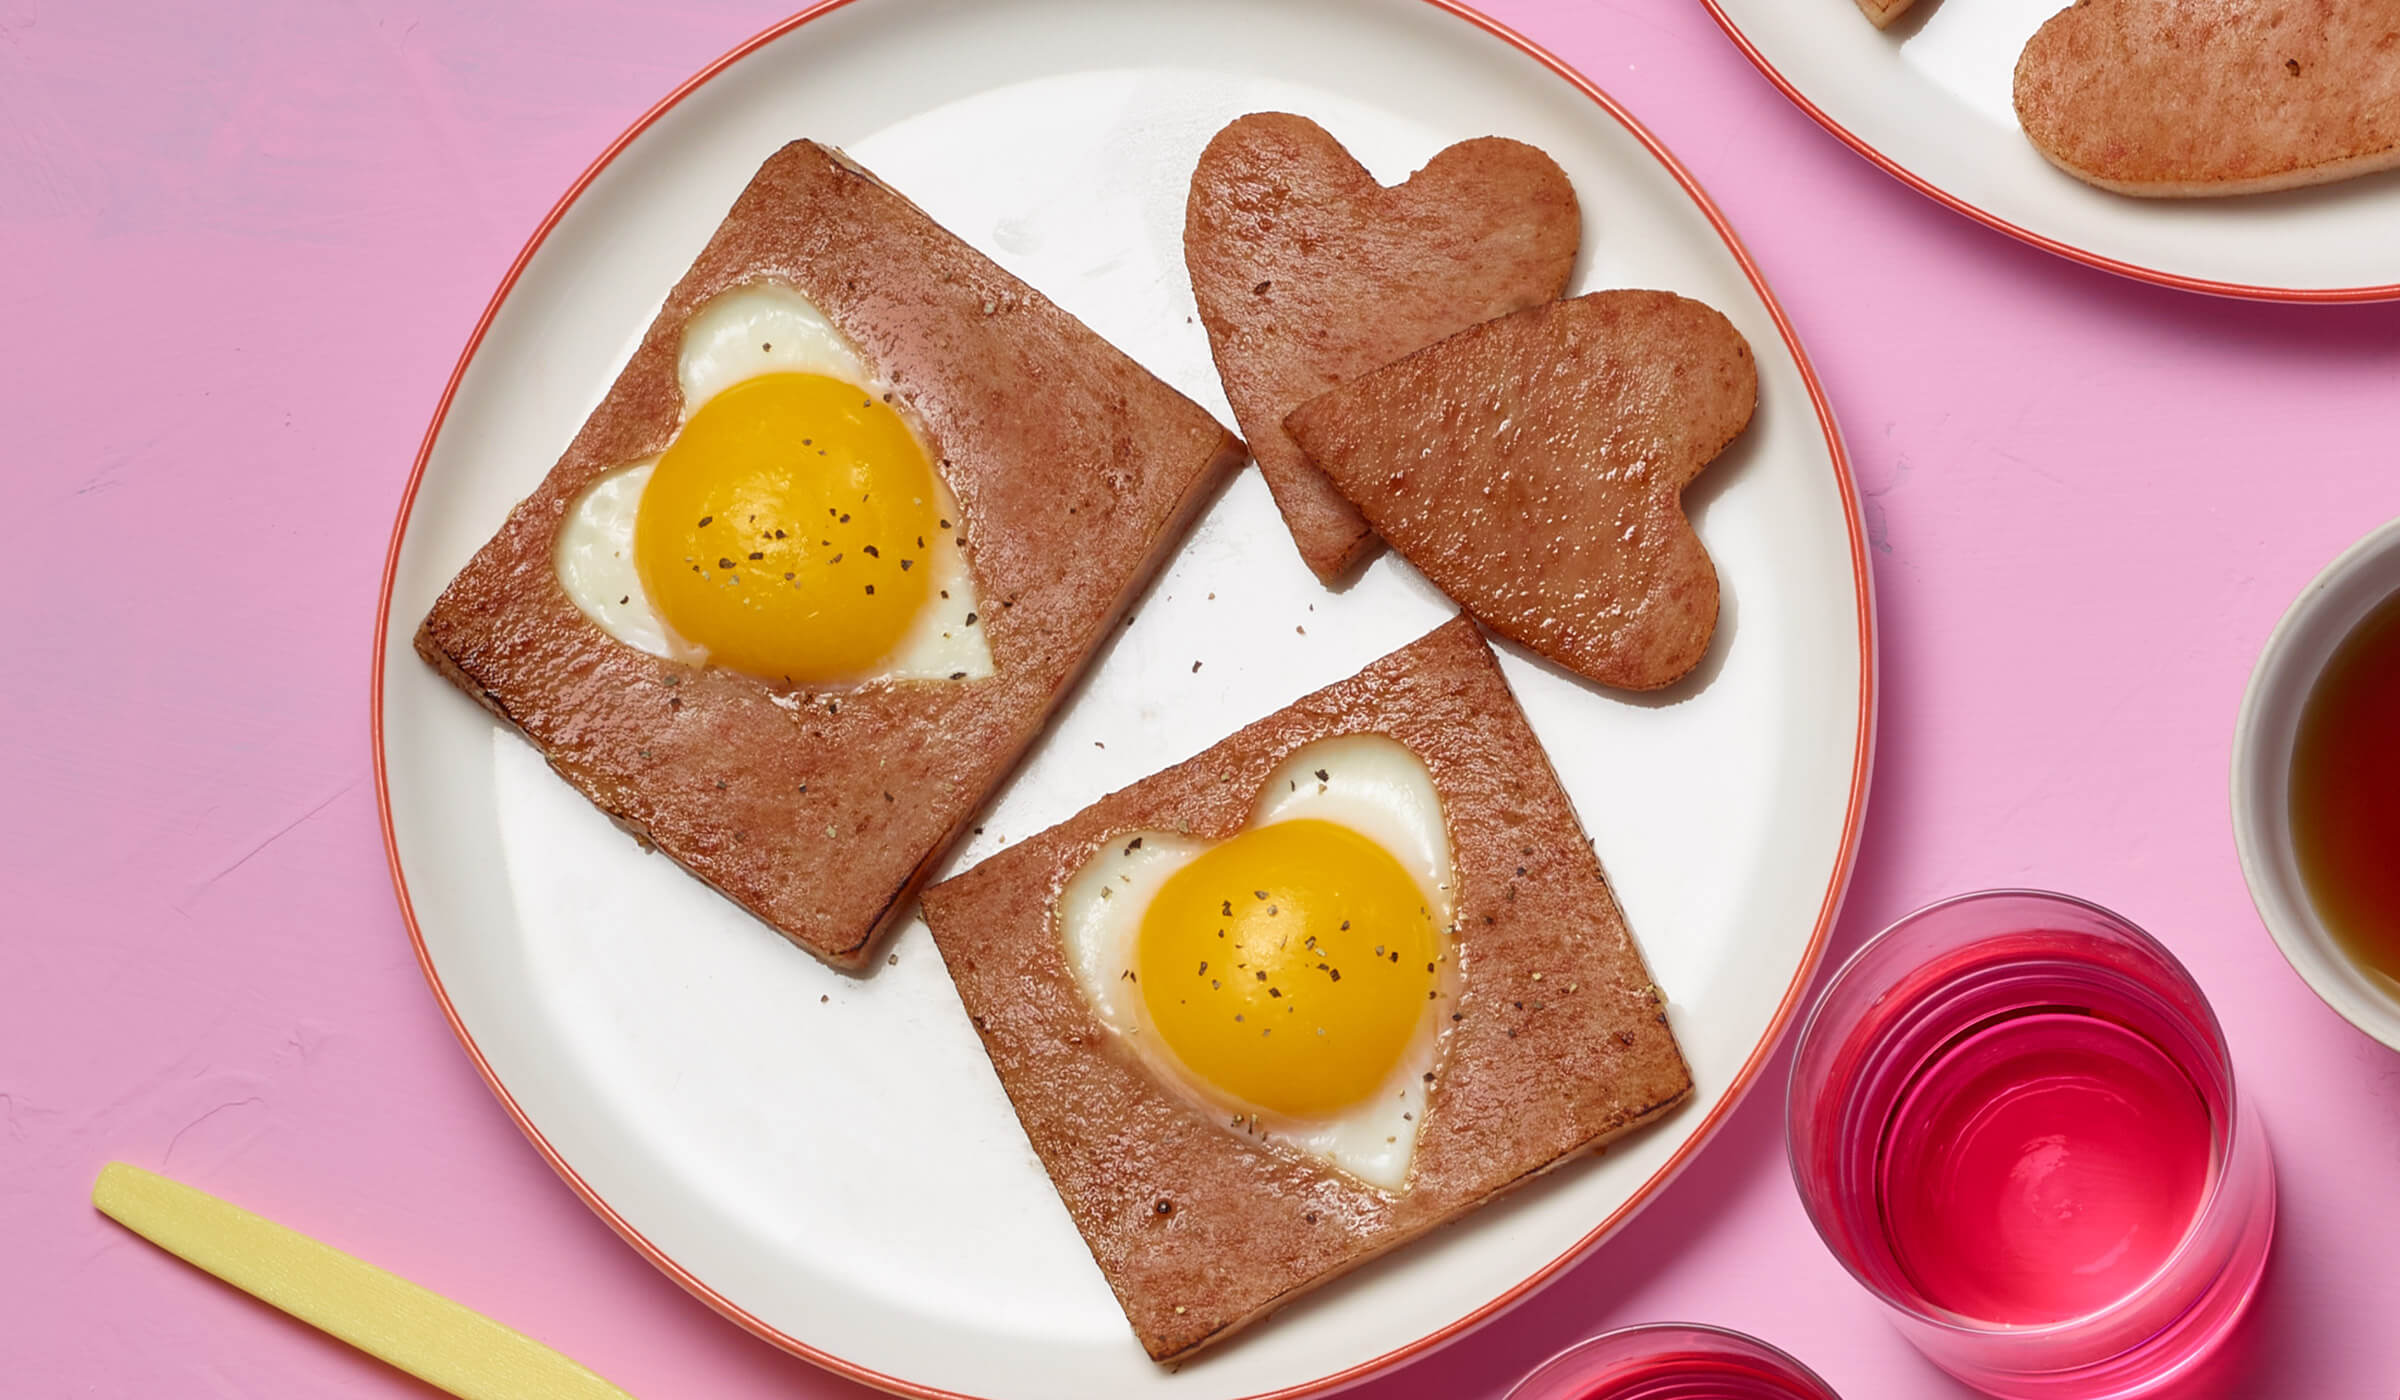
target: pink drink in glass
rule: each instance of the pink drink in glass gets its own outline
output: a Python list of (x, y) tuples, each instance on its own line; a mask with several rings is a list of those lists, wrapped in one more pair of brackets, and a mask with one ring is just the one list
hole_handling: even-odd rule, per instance
[(1611, 1331), (1571, 1347), (1535, 1370), (1510, 1391), (1505, 1400), (1840, 1400), (1830, 1387), (1792, 1357), (1760, 1341), (1732, 1331), (1693, 1324), (1654, 1324)]
[(1822, 1238), (1934, 1361), (1970, 1384), (2013, 1400), (2111, 1400), (2149, 1394), (2191, 1373), (2233, 1328), (2262, 1276), (2275, 1211), (2272, 1167), (2254, 1110), (2237, 1094), (2221, 1030), (2191, 977), (2160, 944), (2109, 911), (2058, 895), (2006, 890), (1949, 900), (1908, 916), (1871, 942), (1836, 975), (1801, 1035), (1789, 1102), (1788, 1130), (1796, 1183)]

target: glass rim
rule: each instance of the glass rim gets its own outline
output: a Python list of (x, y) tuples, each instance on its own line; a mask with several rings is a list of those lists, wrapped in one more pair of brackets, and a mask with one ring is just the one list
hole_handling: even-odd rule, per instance
[[(1786, 1085), (1784, 1112), (1787, 1167), (1804, 1210), (1821, 1243), (1849, 1275), (1881, 1303), (1914, 1320), (1967, 1338), (2005, 1337), (2041, 1340), (2086, 1327), (2120, 1310), (2184, 1263), (2196, 1248), (2200, 1222), (2218, 1207), (2228, 1184), (2224, 1164), (2230, 1161), (2241, 1108), (2239, 1077), (2232, 1072), (2230, 1049), (2211, 1001), (2179, 957), (2145, 929), (2106, 905), (2057, 891), (2026, 887), (1995, 887), (1941, 897), (1899, 916), (1864, 942), (1832, 972), (1799, 1028)], [(2117, 1298), (2082, 1313), (2033, 1326), (1993, 1323), (1929, 1303), (1906, 1302), (1867, 1276), (1833, 1244), (1805, 1185), (1792, 1125), (1801, 1087), (1802, 1059), (1836, 990), (1855, 972), (1866, 957), (1905, 928), (1953, 907), (2018, 897), (2069, 906), (2101, 916), (2160, 956), (2195, 992), (2212, 1043), (2226, 1063), (2224, 1144), (2207, 1188), (2176, 1245), (2145, 1278)]]
[(1653, 1333), (1698, 1333), (1758, 1350), (1838, 1400), (1838, 1392), (1813, 1369), (1783, 1349), (1750, 1334), (1720, 1325), (1694, 1322), (1662, 1321), (1615, 1327), (1581, 1339), (1556, 1352), (1519, 1378), (1503, 1395), (1501, 1400), (1519, 1400), (1528, 1385), (1544, 1378), (1545, 1373), (1595, 1347)]

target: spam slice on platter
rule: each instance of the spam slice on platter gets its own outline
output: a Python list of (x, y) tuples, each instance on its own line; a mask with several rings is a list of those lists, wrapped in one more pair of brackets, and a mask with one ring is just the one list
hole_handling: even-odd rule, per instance
[(2177, 197), (2253, 193), (2321, 183), (2400, 166), (2400, 0), (2084, 0), (2046, 22), (2019, 56), (2014, 100), (2022, 127), (2038, 149), (2062, 169), (2100, 187), (2131, 195)]
[(1341, 578), (1373, 544), (1373, 533), (1354, 507), (1316, 472), (1282, 430), (1284, 415), (1319, 392), (1477, 322), (1558, 296), (1568, 282), (1580, 239), (1579, 209), (1568, 178), (1546, 154), (1520, 142), (1498, 138), (1468, 140), (1444, 149), (1400, 186), (1384, 187), (1330, 135), (1305, 117), (1261, 112), (1236, 119), (1209, 142), (1191, 178), (1185, 232), (1186, 264), (1226, 395), (1305, 562), (1327, 583)]
[(1038, 1156), (1150, 1357), (1168, 1362), (1222, 1338), (1311, 1288), (1673, 1108), (1692, 1083), (1642, 959), (1566, 796), (1481, 635), (1463, 618), (924, 893), (923, 911), (957, 989)]
[(1893, 21), (1912, 7), (1914, 0), (1857, 0), (1858, 6), (1878, 28), (1888, 27)]
[(835, 151), (803, 140), (769, 157), (660, 311), (626, 367), (547, 477), (446, 589), (416, 635), (423, 658), (536, 744), (555, 770), (633, 833), (828, 962), (857, 966), (1035, 733), (1242, 446), (1204, 412)]
[(1667, 292), (1616, 290), (1555, 302), (1483, 323), (1312, 399), (1285, 419), (1293, 439), (1404, 557), (1487, 626), (1602, 684), (1636, 690), (1666, 686), (1691, 670), (1708, 648), (1718, 610), (1718, 584), (1712, 561), (1682, 511), (1683, 488), (1748, 424), (1758, 382), (1749, 346), (1721, 313)]

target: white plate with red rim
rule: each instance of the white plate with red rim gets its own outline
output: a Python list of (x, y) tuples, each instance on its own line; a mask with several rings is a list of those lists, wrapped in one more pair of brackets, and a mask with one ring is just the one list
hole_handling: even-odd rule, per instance
[[(1523, 1296), (1625, 1221), (1709, 1136), (1769, 1055), (1823, 949), (1858, 839), (1872, 735), (1875, 642), (1863, 530), (1837, 431), (1805, 358), (1730, 230), (1673, 161), (1598, 91), (1521, 39), (1443, 0), (845, 0), (793, 18), (712, 66), (642, 119), (559, 204), (497, 294), (436, 414), (396, 529), (378, 632), (376, 767), (395, 882), (428, 979), (478, 1066), (547, 1161), (644, 1255), (745, 1328), (837, 1371), (903, 1394), (1050, 1400), (1317, 1395), (1437, 1345)], [(1666, 1121), (1340, 1281), (1171, 1373), (1146, 1360), (1030, 1150), (920, 923), (909, 924), (864, 979), (835, 974), (619, 831), (411, 653), (411, 633), (441, 587), (550, 467), (761, 158), (799, 135), (839, 144), (942, 221), (1230, 423), (1180, 261), (1184, 192), (1199, 149), (1233, 115), (1291, 109), (1319, 119), (1388, 182), (1455, 140), (1498, 132), (1542, 145), (1570, 172), (1586, 210), (1577, 288), (1664, 286), (1724, 309), (1757, 351), (1762, 405), (1750, 430), (1692, 489), (1692, 513), (1725, 581), (1719, 642), (1692, 682), (1653, 698), (1614, 697), (1513, 651), (1503, 663), (1576, 802), (1663, 988), (1697, 1081), (1696, 1101)], [(1303, 567), (1253, 471), (1224, 490), (948, 868), (956, 870), (1430, 630), (1450, 607), (1396, 557), (1329, 593)]]
[(1702, 0), (1741, 49), (1787, 97), (1870, 161), (1922, 193), (1994, 228), (2070, 259), (2146, 281), (2214, 294), (2284, 301), (2368, 301), (2400, 296), (2400, 171), (2272, 194), (2219, 199), (2147, 199), (2109, 193), (2053, 167), (2024, 136), (2013, 111), (2013, 72), (2027, 40), (2069, 0), (1920, 0), (1886, 30), (1877, 30), (1851, 0)]

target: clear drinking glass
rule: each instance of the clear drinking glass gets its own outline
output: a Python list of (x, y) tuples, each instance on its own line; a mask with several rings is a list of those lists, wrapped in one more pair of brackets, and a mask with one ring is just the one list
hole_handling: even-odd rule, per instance
[(1931, 1360), (1970, 1385), (2010, 1400), (2107, 1400), (2148, 1395), (2191, 1374), (2231, 1331), (2259, 1286), (2272, 1236), (2276, 1190), (2264, 1131), (2250, 1102), (2237, 1094), (2231, 1059), (2215, 1016), (2188, 972), (2160, 943), (2109, 910), (2059, 894), (1994, 890), (1945, 900), (1906, 916), (1867, 944), (1837, 973), (1800, 1034), (1787, 1105), (1787, 1139), (1798, 1192), (1823, 1241)]
[(1840, 1400), (1833, 1390), (1798, 1361), (1774, 1347), (1737, 1332), (1695, 1324), (1654, 1324), (1609, 1331), (1569, 1348), (1529, 1374), (1510, 1391), (1505, 1400)]

